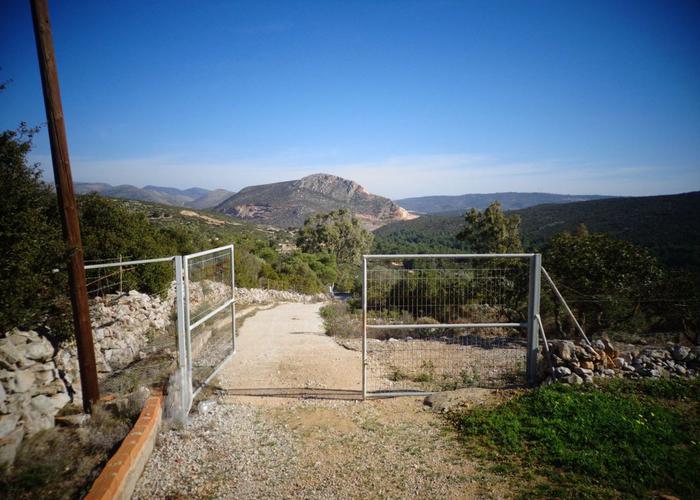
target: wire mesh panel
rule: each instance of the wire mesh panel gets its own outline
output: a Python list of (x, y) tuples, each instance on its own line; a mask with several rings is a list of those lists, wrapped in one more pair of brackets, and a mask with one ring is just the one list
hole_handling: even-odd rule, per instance
[(474, 385), (496, 387), (524, 382), (526, 372), (529, 281), (528, 253), (508, 255), (435, 256), (427, 255), (403, 256), (365, 256), (363, 285), (363, 307), (365, 322), (365, 392), (400, 392), (407, 391), (432, 392)]
[[(85, 269), (99, 383), (101, 394), (126, 395), (142, 386), (164, 388), (178, 364), (178, 345), (177, 316), (175, 304), (175, 257), (135, 260), (127, 260), (123, 258), (117, 259), (87, 262)], [(64, 355), (63, 350), (59, 353), (59, 364), (77, 397), (79, 389), (77, 363), (71, 364), (69, 353)], [(71, 344), (65, 351), (74, 351), (76, 347)]]
[(211, 378), (222, 364), (235, 350), (234, 258), (233, 245), (185, 256), (185, 297), (188, 346), (188, 363), (191, 382), (195, 392)]

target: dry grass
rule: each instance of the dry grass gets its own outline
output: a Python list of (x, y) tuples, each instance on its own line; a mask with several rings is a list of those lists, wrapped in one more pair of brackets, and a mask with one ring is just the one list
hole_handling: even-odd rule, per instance
[(71, 428), (57, 427), (40, 432), (23, 441), (13, 466), (0, 474), (0, 498), (17, 499), (69, 499), (82, 497), (86, 493), (104, 465), (127, 434), (133, 423), (133, 419), (118, 418), (97, 405), (88, 424), (81, 428)]

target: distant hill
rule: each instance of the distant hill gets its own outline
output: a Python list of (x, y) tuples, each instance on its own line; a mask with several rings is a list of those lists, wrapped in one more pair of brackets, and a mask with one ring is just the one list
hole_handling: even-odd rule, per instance
[(105, 183), (74, 183), (75, 193), (84, 194), (95, 192), (108, 197), (128, 199), (175, 206), (189, 206), (194, 208), (205, 209), (214, 207), (227, 197), (231, 196), (233, 192), (221, 189), (212, 191), (202, 188), (195, 187), (183, 190), (175, 188), (149, 185), (141, 188), (131, 185), (121, 185), (115, 186)]
[(618, 238), (632, 242), (648, 248), (664, 262), (673, 267), (693, 267), (700, 270), (700, 191), (681, 194), (645, 197), (616, 198), (559, 205), (543, 205), (516, 211), (522, 218), (521, 229), (525, 242), (536, 246), (540, 245), (553, 235), (564, 230), (573, 231), (579, 223), (584, 223), (591, 232), (606, 232)]
[(362, 221), (366, 227), (375, 228), (393, 221), (407, 219), (411, 217), (406, 210), (387, 198), (371, 194), (358, 184), (353, 181), (327, 174), (315, 174), (296, 180), (246, 187), (217, 206), (215, 210), (232, 216), (280, 227), (300, 227), (310, 215), (342, 208), (347, 208)]
[(423, 214), (454, 213), (463, 213), (471, 208), (484, 209), (495, 201), (499, 201), (505, 210), (514, 210), (547, 203), (567, 203), (571, 202), (609, 198), (601, 195), (577, 195), (542, 193), (503, 192), (499, 193), (469, 194), (450, 196), (431, 196), (408, 198), (396, 200), (399, 205), (412, 212)]
[(236, 193), (223, 189), (215, 189), (204, 194), (187, 204), (187, 206), (199, 209), (207, 209), (215, 207)]
[[(585, 224), (591, 232), (605, 232), (615, 237), (646, 247), (663, 262), (671, 267), (700, 269), (700, 191), (674, 195), (643, 197), (612, 198), (562, 204), (546, 204), (513, 211), (521, 217), (521, 232), (526, 247), (538, 248), (553, 235), (562, 231), (572, 231), (581, 223)], [(456, 251), (464, 247), (455, 237), (462, 227), (463, 219), (462, 215), (426, 215), (414, 220), (391, 223), (375, 231), (375, 246), (378, 251)]]

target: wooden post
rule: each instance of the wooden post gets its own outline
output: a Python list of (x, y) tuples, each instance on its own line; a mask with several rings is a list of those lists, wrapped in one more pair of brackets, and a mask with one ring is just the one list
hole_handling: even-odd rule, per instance
[(64, 238), (66, 245), (70, 293), (77, 343), (84, 410), (89, 412), (93, 403), (99, 400), (99, 391), (85, 277), (85, 272), (77, 206), (75, 200), (62, 106), (48, 10), (47, 0), (30, 0), (48, 126), (55, 183)]

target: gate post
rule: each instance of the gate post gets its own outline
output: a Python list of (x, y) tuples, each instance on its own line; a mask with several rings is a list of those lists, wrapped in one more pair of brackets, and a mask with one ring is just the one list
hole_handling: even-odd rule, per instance
[(367, 318), (367, 258), (363, 255), (362, 280), (362, 321), (363, 325), (362, 340), (362, 397), (364, 401), (367, 396)]
[(529, 285), (528, 308), (527, 337), (527, 369), (526, 374), (528, 384), (532, 386), (537, 384), (539, 340), (539, 328), (537, 320), (537, 315), (539, 315), (540, 307), (541, 273), (541, 254), (535, 254), (530, 258), (529, 265)]
[(178, 362), (180, 382), (181, 403), (183, 414), (188, 415), (191, 400), (191, 385), (188, 380), (187, 351), (187, 343), (185, 321), (185, 304), (184, 289), (183, 266), (183, 256), (175, 256), (175, 273), (176, 295), (177, 326), (178, 348)]
[(236, 312), (235, 283), (235, 276), (234, 245), (231, 245), (231, 279), (232, 293), (231, 298), (233, 299), (231, 305), (232, 329), (232, 344), (233, 353), (236, 353), (237, 349), (237, 345), (236, 332), (237, 329), (236, 324)]

